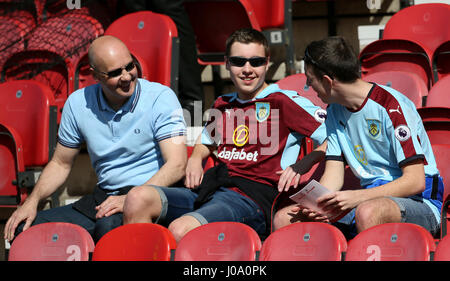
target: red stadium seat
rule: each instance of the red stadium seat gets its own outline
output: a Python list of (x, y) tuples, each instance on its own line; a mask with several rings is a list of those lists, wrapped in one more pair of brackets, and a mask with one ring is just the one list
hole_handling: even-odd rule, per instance
[(284, 45), (286, 49), (286, 73), (290, 74), (294, 73), (294, 47), (292, 41), (292, 17), (291, 0), (241, 0), (237, 1), (229, 0), (189, 0), (185, 2), (185, 7), (196, 35), (197, 46), (199, 58), (199, 63), (205, 65), (218, 65), (224, 63), (225, 41), (235, 30), (246, 27), (250, 27), (264, 32), (270, 44)]
[(429, 232), (422, 227), (414, 224), (406, 223), (385, 223), (373, 227), (361, 232), (353, 239), (349, 242), (346, 254), (345, 261), (429, 261), (431, 252), (435, 251), (435, 241)]
[(431, 3), (429, 4), (420, 4), (411, 6), (403, 9), (396, 13), (390, 18), (385, 27), (383, 33), (383, 39), (403, 39), (417, 42), (424, 46), (430, 59), (434, 51), (439, 45), (446, 41), (450, 40), (449, 36), (450, 34), (448, 21), (450, 14), (450, 5), (441, 3)]
[(31, 227), (17, 236), (11, 245), (8, 261), (89, 261), (89, 253), (92, 253), (94, 249), (94, 243), (89, 233), (83, 228), (74, 224), (58, 222), (46, 223), (36, 225)]
[(422, 106), (424, 97), (428, 95), (428, 90), (427, 86), (422, 79), (419, 78), (416, 74), (403, 71), (378, 71), (365, 76), (364, 80), (369, 82), (373, 82), (393, 88), (408, 97), (415, 105), (418, 108)]
[(444, 77), (449, 75), (450, 73), (450, 39), (448, 39), (449, 41), (447, 41), (440, 45), (434, 52), (432, 58), (432, 68), (434, 77), (434, 81), (436, 84), (436, 82)]
[[(215, 159), (212, 155), (205, 160), (203, 162), (204, 171), (208, 170), (210, 168), (214, 167), (215, 163)], [(187, 146), (187, 151), (188, 159), (191, 156), (194, 148), (193, 146)]]
[(429, 121), (423, 122), (423, 123), (431, 144), (450, 144), (450, 121), (446, 120), (447, 121)]
[(147, 223), (138, 223), (136, 224), (129, 224), (118, 227), (105, 234), (97, 243), (94, 250), (92, 258), (93, 261), (169, 261), (171, 256), (171, 250), (176, 249), (176, 242), (169, 230), (166, 228), (157, 224)]
[(114, 21), (105, 31), (105, 35), (113, 35), (121, 40), (126, 44), (137, 61), (143, 78), (169, 86), (177, 93), (178, 91), (178, 74), (179, 52), (179, 42), (177, 30), (175, 24), (168, 16), (147, 11), (142, 11), (126, 15)]
[(434, 256), (434, 261), (450, 261), (450, 235), (442, 238), (439, 242), (436, 248), (436, 250)]
[(296, 74), (290, 75), (276, 82), (281, 89), (291, 90), (296, 91), (299, 95), (307, 98), (314, 104), (321, 107), (321, 108), (326, 109), (327, 105), (319, 98), (317, 94), (313, 89), (313, 88), (306, 85), (306, 75), (303, 73)]
[(432, 144), (432, 147), (436, 161), (437, 167), (442, 178), (444, 182), (444, 186), (443, 203), (441, 213), (441, 238), (445, 237), (450, 230), (450, 226), (449, 222), (450, 218), (450, 212), (449, 208), (450, 204), (450, 166), (448, 165), (448, 161), (450, 158), (450, 144)]
[(450, 121), (450, 107), (419, 107), (421, 108), (417, 108), (417, 110), (423, 122), (436, 121)]
[(426, 102), (426, 106), (429, 107), (446, 107), (450, 108), (450, 95), (449, 91), (450, 83), (450, 76), (446, 76), (441, 79), (435, 84), (433, 86), (430, 90)]
[(369, 44), (360, 52), (359, 57), (361, 64), (362, 77), (378, 71), (390, 71), (394, 70), (399, 71), (404, 71), (417, 74), (425, 83), (429, 89), (432, 82), (431, 58), (427, 54), (426, 50), (422, 46), (415, 42), (401, 39), (380, 39)]
[(347, 247), (346, 239), (339, 229), (329, 224), (314, 222), (299, 222), (283, 227), (272, 233), (269, 236), (263, 243), (259, 258), (260, 261), (341, 261), (343, 253), (346, 251)]
[(255, 230), (244, 224), (236, 222), (212, 222), (196, 228), (187, 233), (179, 242), (175, 254), (175, 261), (254, 261), (256, 257), (256, 253), (261, 249), (261, 241)]
[[(2, 101), (0, 104), (0, 121), (1, 129), (0, 136), (1, 158), (11, 163), (8, 164), (2, 163), (2, 167), (1, 174), (7, 175), (8, 180), (0, 188), (2, 197), (0, 197), (0, 205), (15, 205), (21, 203), (21, 193), (27, 188), (33, 187), (35, 183), (35, 174), (39, 172), (47, 163), (51, 157), (56, 146), (56, 108), (52, 92), (47, 86), (35, 81), (29, 80), (23, 80), (19, 81), (12, 81), (0, 84), (0, 89)], [(15, 166), (14, 181), (13, 185), (10, 180), (13, 169)]]

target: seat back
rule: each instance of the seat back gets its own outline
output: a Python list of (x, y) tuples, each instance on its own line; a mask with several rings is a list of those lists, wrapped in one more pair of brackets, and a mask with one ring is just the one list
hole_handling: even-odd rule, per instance
[(2, 101), (0, 104), (0, 124), (4, 124), (9, 127), (14, 128), (21, 137), (23, 144), (24, 166), (44, 166), (49, 160), (56, 145), (56, 109), (52, 91), (45, 85), (36, 81), (28, 80), (21, 80), (19, 81), (11, 81), (0, 84), (0, 94)]
[(340, 261), (342, 258), (342, 254), (346, 251), (347, 243), (343, 234), (335, 227), (329, 224), (314, 222), (299, 222), (283, 227), (272, 233), (268, 237), (263, 243), (259, 258), (260, 261)]
[(444, 121), (431, 121), (423, 122), (426, 131), (431, 144), (450, 144), (450, 121), (446, 120)]
[(437, 167), (439, 171), (441, 177), (443, 178), (444, 186), (443, 203), (441, 213), (441, 238), (446, 236), (450, 229), (449, 221), (450, 219), (450, 212), (449, 208), (450, 202), (450, 167), (448, 164), (448, 159), (450, 159), (450, 144), (432, 144), (432, 147), (436, 162)]
[(380, 71), (404, 71), (416, 74), (423, 80), (429, 89), (431, 85), (432, 81), (431, 58), (429, 58), (426, 51), (421, 45), (416, 42), (400, 39), (380, 39), (369, 44), (360, 52), (359, 57), (361, 64), (362, 78), (369, 74)]
[(128, 224), (115, 228), (104, 235), (97, 243), (94, 250), (92, 258), (93, 261), (169, 261), (171, 256), (171, 250), (176, 249), (176, 241), (168, 229), (160, 225), (149, 223), (139, 223), (135, 224)]
[(58, 222), (36, 224), (20, 234), (14, 239), (9, 252), (9, 261), (88, 261), (90, 252), (94, 251), (94, 243), (89, 233), (83, 228), (74, 224)]
[(450, 121), (450, 107), (439, 107), (441, 106), (435, 107), (427, 107), (429, 106), (424, 107), (416, 108), (423, 122), (436, 121)]
[(394, 14), (386, 24), (383, 33), (383, 39), (404, 39), (418, 42), (425, 47), (430, 58), (435, 49), (443, 42), (449, 40), (449, 28), (448, 19), (450, 15), (450, 5), (441, 3), (430, 3), (428, 4), (420, 4), (407, 7)]
[(429, 261), (431, 252), (435, 251), (435, 243), (433, 238), (429, 232), (421, 226), (409, 223), (386, 223), (372, 227), (361, 232), (353, 239), (349, 242), (346, 254), (345, 261)]
[(434, 256), (434, 261), (450, 261), (450, 235), (447, 235), (440, 240), (436, 248), (436, 250)]
[(296, 91), (299, 95), (304, 97), (310, 100), (314, 104), (326, 110), (327, 104), (322, 101), (312, 87), (306, 85), (306, 81), (307, 79), (305, 73), (299, 73), (291, 75), (285, 77), (276, 82), (281, 89)]
[(373, 82), (393, 88), (408, 97), (415, 105), (418, 108), (422, 106), (424, 97), (428, 96), (428, 90), (427, 86), (423, 80), (419, 78), (416, 74), (404, 71), (378, 71), (365, 76), (364, 80), (369, 82)]
[(446, 76), (441, 79), (437, 82), (433, 86), (430, 90), (426, 101), (426, 106), (429, 107), (446, 107), (450, 108), (450, 94), (448, 90), (450, 86), (450, 76)]
[(160, 83), (170, 87), (177, 93), (178, 87), (177, 80), (178, 74), (179, 52), (179, 43), (177, 30), (175, 24), (168, 16), (147, 11), (142, 11), (128, 14), (114, 21), (105, 31), (105, 35), (112, 35), (122, 40), (136, 58), (139, 65), (142, 70), (142, 77), (151, 81)]
[(435, 83), (439, 80), (446, 76), (450, 75), (450, 39), (447, 39), (449, 40), (445, 42), (440, 45), (434, 52), (432, 58), (432, 66), (434, 82)]
[(256, 253), (261, 249), (261, 241), (255, 230), (244, 224), (236, 222), (213, 222), (198, 227), (187, 233), (178, 243), (175, 255), (175, 261), (254, 261), (256, 257)]

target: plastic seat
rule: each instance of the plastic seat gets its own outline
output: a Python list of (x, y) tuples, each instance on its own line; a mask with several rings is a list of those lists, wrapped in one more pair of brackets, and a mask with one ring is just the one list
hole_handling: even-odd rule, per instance
[(294, 48), (291, 38), (293, 38), (292, 31), (292, 5), (291, 0), (241, 0), (237, 1), (229, 0), (189, 0), (185, 2), (185, 7), (196, 36), (199, 63), (203, 65), (218, 65), (224, 63), (225, 44), (226, 40), (235, 30), (246, 27), (251, 27), (264, 33), (268, 39), (270, 45), (284, 45), (286, 52), (286, 74), (293, 74), (295, 57)]
[(47, 86), (35, 81), (29, 80), (22, 80), (20, 81), (11, 81), (0, 84), (0, 90), (2, 102), (0, 104), (0, 146), (2, 151), (2, 159), (9, 162), (14, 158), (14, 162), (7, 164), (3, 164), (1, 174), (6, 174), (9, 179), (11, 176), (13, 166), (15, 170), (14, 184), (11, 184), (10, 179), (6, 181), (4, 186), (0, 186), (0, 189), (7, 193), (0, 193), (7, 197), (0, 197), (0, 205), (15, 205), (20, 203), (24, 198), (20, 196), (26, 189), (34, 186), (36, 178), (36, 174), (46, 165), (51, 157), (56, 146), (56, 140), (57, 124), (56, 126), (57, 111), (53, 97), (53, 93)]
[(446, 76), (441, 79), (435, 84), (433, 86), (430, 90), (426, 102), (426, 106), (429, 107), (446, 107), (450, 108), (450, 94), (448, 90), (450, 86), (450, 76)]
[(261, 241), (255, 230), (244, 224), (236, 222), (212, 222), (196, 228), (187, 233), (179, 242), (175, 254), (175, 261), (255, 261), (257, 251), (261, 250)]
[(450, 144), (432, 144), (432, 147), (436, 161), (437, 167), (439, 171), (441, 177), (443, 178), (444, 186), (443, 203), (441, 211), (441, 238), (446, 236), (450, 229), (449, 221), (450, 219), (450, 212), (449, 208), (450, 204), (450, 166), (448, 165), (448, 161), (450, 158)]
[(441, 106), (435, 107), (427, 107), (429, 106), (424, 107), (416, 108), (423, 122), (436, 121), (450, 121), (450, 107), (439, 107)]
[(9, 261), (89, 261), (89, 253), (92, 253), (94, 249), (94, 243), (89, 233), (82, 227), (74, 224), (58, 222), (36, 224), (20, 234), (14, 239), (9, 252)]
[(427, 86), (422, 79), (413, 73), (402, 71), (378, 71), (365, 76), (364, 80), (369, 82), (373, 82), (393, 88), (408, 97), (414, 103), (417, 108), (422, 107), (424, 97), (428, 96), (428, 90)]
[(446, 76), (450, 75), (450, 37), (449, 40), (441, 44), (434, 52), (432, 56), (432, 67), (434, 79), (435, 84), (438, 80), (439, 80)]
[(420, 4), (407, 7), (394, 14), (386, 24), (383, 33), (383, 39), (404, 39), (419, 42), (426, 50), (429, 57), (431, 58), (434, 51), (440, 44), (450, 39), (448, 36), (450, 35), (449, 28), (448, 19), (450, 15), (450, 5), (441, 3), (432, 3), (428, 4)]
[(423, 122), (424, 127), (426, 131), (431, 144), (450, 144), (450, 121), (445, 120), (447, 121), (429, 121)]
[(385, 223), (370, 228), (361, 232), (353, 239), (349, 242), (346, 254), (345, 261), (429, 261), (431, 252), (435, 251), (435, 243), (433, 238), (429, 232), (422, 227), (414, 224), (406, 223)]
[(369, 44), (360, 52), (359, 57), (361, 64), (362, 78), (372, 73), (382, 71), (402, 71), (414, 73), (420, 77), (425, 83), (429, 89), (431, 87), (432, 81), (431, 59), (424, 48), (419, 43), (402, 39), (380, 39)]
[(148, 11), (142, 11), (128, 14), (114, 21), (105, 31), (105, 35), (112, 35), (117, 37), (125, 43), (134, 57), (135, 57), (139, 65), (141, 77), (151, 81), (160, 83), (170, 87), (177, 93), (178, 89), (179, 42), (178, 35), (176, 27), (171, 18), (165, 15), (155, 13)]
[(290, 75), (276, 82), (281, 89), (291, 90), (296, 91), (299, 95), (304, 97), (310, 100), (314, 104), (321, 107), (325, 110), (328, 105), (321, 100), (316, 93), (313, 88), (306, 85), (306, 81), (307, 79), (305, 73), (300, 73), (296, 74)]
[(92, 258), (93, 261), (169, 261), (171, 256), (171, 250), (176, 249), (176, 242), (169, 230), (162, 226), (150, 223), (139, 223), (135, 224), (129, 224), (118, 227), (105, 234), (97, 243), (94, 250)]
[(435, 251), (433, 260), (436, 261), (450, 261), (450, 236), (444, 236), (439, 242), (437, 246)]
[(329, 224), (314, 222), (299, 222), (283, 227), (272, 233), (269, 236), (263, 243), (259, 258), (260, 261), (341, 261), (342, 255), (347, 250), (347, 243), (343, 234), (335, 227)]

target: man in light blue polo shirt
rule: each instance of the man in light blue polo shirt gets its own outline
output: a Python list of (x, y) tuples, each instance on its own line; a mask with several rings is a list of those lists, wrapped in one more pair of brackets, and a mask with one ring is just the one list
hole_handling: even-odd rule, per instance
[[(168, 87), (137, 78), (137, 70), (130, 53), (125, 45), (117, 38), (110, 36), (103, 36), (94, 41), (89, 50), (89, 59), (94, 76), (99, 83), (79, 90), (70, 95), (64, 107), (59, 130), (57, 147), (53, 157), (44, 170), (33, 191), (24, 204), (15, 211), (5, 226), (5, 238), (11, 241), (17, 228), (19, 232), (27, 229), (30, 225), (51, 221), (71, 222), (86, 228), (96, 240), (110, 230), (122, 224), (123, 201), (128, 190), (135, 186), (154, 184), (160, 186), (169, 186), (183, 178), (186, 161), (186, 148), (184, 139), (186, 130), (181, 108), (177, 98), (173, 91)], [(73, 204), (36, 213), (37, 204), (55, 191), (62, 185), (68, 176), (75, 158), (84, 142), (98, 178), (98, 183), (93, 193), (84, 197)]]

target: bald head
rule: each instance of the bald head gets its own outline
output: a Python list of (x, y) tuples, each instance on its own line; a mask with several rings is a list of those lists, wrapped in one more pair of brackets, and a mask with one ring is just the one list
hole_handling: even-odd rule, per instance
[(108, 62), (113, 61), (118, 55), (122, 55), (127, 54), (131, 57), (130, 53), (127, 47), (121, 40), (116, 37), (107, 35), (96, 38), (91, 44), (88, 51), (88, 56), (90, 65), (102, 71), (108, 68)]

